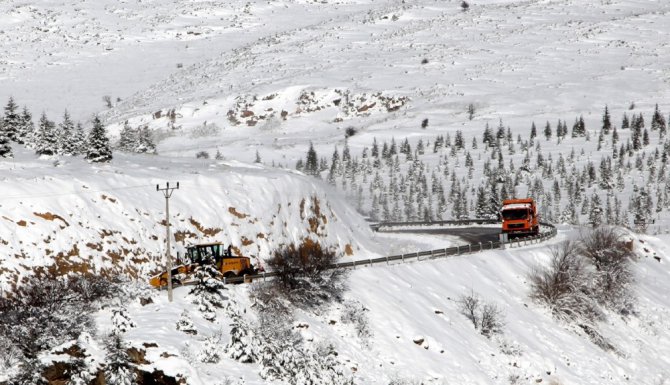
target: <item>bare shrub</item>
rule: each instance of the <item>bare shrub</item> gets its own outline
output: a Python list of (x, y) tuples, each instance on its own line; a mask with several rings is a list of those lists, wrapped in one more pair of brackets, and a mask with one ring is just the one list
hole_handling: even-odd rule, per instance
[(598, 312), (594, 303), (589, 294), (589, 274), (583, 258), (579, 254), (580, 249), (578, 242), (566, 241), (551, 249), (552, 257), (549, 266), (545, 268), (537, 267), (530, 273), (531, 289), (531, 298), (548, 305), (554, 317), (568, 322), (578, 320), (585, 322), (591, 322), (598, 318)]
[(365, 313), (368, 309), (358, 302), (352, 302), (348, 303), (345, 303), (340, 319), (345, 324), (352, 324), (360, 338), (366, 339), (372, 336), (372, 332), (370, 328), (368, 319)]
[(498, 334), (502, 332), (502, 330), (504, 323), (502, 320), (502, 311), (497, 305), (488, 303), (484, 305), (481, 312), (480, 320), (481, 334), (487, 337), (489, 337), (494, 334)]
[(93, 320), (90, 315), (94, 308), (94, 302), (104, 298), (109, 298), (120, 290), (117, 286), (118, 281), (95, 276), (85, 277), (81, 276), (61, 277), (46, 272), (28, 284), (19, 288), (10, 298), (0, 298), (0, 334), (28, 359), (36, 358), (39, 353), (77, 337), (84, 331), (92, 331), (94, 326)]
[(474, 291), (469, 294), (463, 295), (458, 299), (459, 310), (472, 322), (475, 329), (480, 331), (480, 333), (488, 338), (495, 334), (501, 334), (504, 326), (503, 316), (503, 312), (497, 305), (490, 303), (484, 303)]
[(472, 322), (475, 329), (479, 329), (479, 321), (478, 312), (480, 304), (480, 300), (478, 296), (473, 292), (469, 293), (471, 294), (461, 296), (458, 301), (459, 307), (461, 312)]
[(102, 98), (103, 102), (104, 102), (106, 107), (108, 108), (112, 108), (113, 107), (112, 100), (111, 96), (107, 95), (104, 95)]
[(196, 153), (196, 158), (199, 159), (209, 159), (210, 157), (210, 156), (209, 152), (203, 150)]
[(633, 301), (631, 290), (634, 281), (634, 277), (631, 266), (634, 255), (632, 251), (626, 244), (623, 233), (615, 228), (602, 226), (593, 230), (581, 236), (582, 254), (596, 267), (592, 282), (592, 291), (600, 304), (622, 314), (628, 314), (632, 311)]

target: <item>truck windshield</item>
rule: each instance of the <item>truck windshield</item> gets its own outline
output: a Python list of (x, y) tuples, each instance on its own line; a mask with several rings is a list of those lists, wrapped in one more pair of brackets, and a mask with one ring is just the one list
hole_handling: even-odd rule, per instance
[(504, 210), (502, 211), (502, 215), (505, 220), (515, 220), (526, 219), (528, 216), (528, 210), (524, 209), (513, 209), (509, 210)]

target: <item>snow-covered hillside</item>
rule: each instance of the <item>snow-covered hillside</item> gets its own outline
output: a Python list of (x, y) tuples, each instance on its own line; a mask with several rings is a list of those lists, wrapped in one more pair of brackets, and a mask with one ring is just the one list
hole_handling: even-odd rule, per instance
[[(552, 253), (545, 244), (434, 261), (359, 269), (349, 273), (344, 300), (316, 310), (296, 309), (286, 334), (301, 334), (302, 353), (311, 354), (329, 344), (327, 359), (357, 384), (664, 384), (670, 377), (668, 267), (670, 209), (669, 72), (666, 63), (670, 53), (670, 2), (659, 0), (472, 0), (465, 11), (461, 0), (388, 0), (72, 1), (0, 1), (0, 106), (11, 97), (32, 112), (35, 124), (41, 112), (58, 123), (65, 110), (88, 128), (94, 113), (102, 118), (114, 142), (125, 125), (150, 129), (159, 155), (115, 153), (110, 164), (92, 164), (72, 155), (36, 156), (31, 150), (13, 143), (13, 159), (0, 158), (0, 293), (11, 293), (40, 271), (109, 273), (122, 272), (141, 282), (163, 266), (165, 200), (155, 186), (181, 182), (170, 201), (174, 253), (190, 242), (222, 240), (260, 265), (279, 246), (311, 236), (336, 249), (344, 260), (444, 247), (459, 242), (451, 237), (372, 233), (360, 213), (378, 220), (425, 220), (493, 216), (507, 196), (532, 196), (538, 201), (543, 220), (565, 224), (552, 244), (574, 238), (590, 224), (613, 224), (647, 230), (650, 235), (634, 235), (635, 313), (624, 316), (609, 311), (597, 327), (614, 348), (607, 351), (594, 344), (578, 325), (557, 322), (546, 308), (530, 300), (528, 272), (537, 265), (547, 266)], [(106, 353), (101, 338), (114, 328), (135, 348), (133, 367), (160, 370), (189, 384), (264, 384), (263, 364), (236, 362), (225, 349), (240, 321), (254, 327), (264, 315), (254, 297), (255, 286), (241, 285), (225, 289), (226, 303), (213, 323), (203, 319), (186, 288), (178, 288), (170, 305), (162, 292), (147, 292), (127, 303), (108, 301), (96, 314), (97, 334), (82, 334), (76, 343), (91, 370), (100, 369)], [(491, 340), (480, 334), (458, 308), (457, 298), (472, 292), (503, 309), (505, 325)], [(9, 348), (0, 363), (0, 384), (20, 369)], [(198, 331), (195, 336), (175, 328), (180, 319)], [(44, 363), (60, 355), (55, 350), (39, 357)], [(136, 326), (117, 329), (125, 316)], [(211, 354), (222, 356), (218, 363), (204, 363)], [(73, 340), (59, 350), (73, 352)]]
[(248, 165), (225, 162), (212, 163), (147, 156), (119, 156), (109, 164), (94, 166), (80, 159), (68, 159), (55, 167), (50, 160), (35, 159), (33, 154), (19, 154), (12, 162), (3, 162), (1, 171), (3, 176), (0, 214), (3, 224), (0, 228), (0, 267), (3, 290), (8, 290), (21, 279), (29, 279), (34, 269), (42, 267), (65, 273), (71, 271), (124, 272), (142, 279), (164, 266), (165, 242), (165, 197), (155, 189), (158, 183), (164, 188), (167, 180), (174, 187), (176, 182), (181, 183), (170, 199), (170, 208), (173, 254), (184, 251), (184, 245), (201, 242), (219, 241), (233, 246), (235, 254), (251, 256), (255, 264), (262, 266), (273, 250), (280, 245), (301, 241), (305, 237), (312, 237), (336, 248), (343, 258), (378, 255), (378, 247), (368, 240), (371, 231), (358, 214), (341, 201), (336, 194), (330, 194), (312, 180), (295, 173), (279, 171), (259, 165)]

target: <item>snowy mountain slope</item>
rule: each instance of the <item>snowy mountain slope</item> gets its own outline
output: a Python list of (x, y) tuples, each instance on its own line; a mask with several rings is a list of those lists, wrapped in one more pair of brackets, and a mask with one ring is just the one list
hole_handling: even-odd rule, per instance
[[(420, 156), (423, 170), (439, 173), (439, 184), (451, 177), (464, 185), (462, 195), (474, 209), (477, 184), (486, 181), (483, 169), (497, 154), (504, 175), (520, 176), (517, 194), (541, 194), (535, 186), (544, 184), (540, 207), (559, 220), (578, 189), (587, 211), (575, 215), (586, 224), (593, 195), (619, 198), (631, 226), (633, 209), (624, 207), (643, 185), (656, 193), (653, 233), (663, 233), (669, 219), (663, 155), (665, 142), (652, 130), (650, 144), (634, 151), (614, 170), (621, 173), (621, 187), (606, 190), (599, 186), (601, 175), (577, 188), (574, 180), (587, 174), (587, 166), (609, 155), (632, 136), (630, 130), (619, 130), (619, 143), (606, 134), (601, 147), (597, 142), (604, 105), (609, 105), (615, 126), (624, 114), (644, 113), (647, 124), (655, 103), (668, 116), (668, 4), (663, 1), (611, 0), (601, 2), (481, 0), (463, 12), (458, 1), (262, 1), (23, 2), (10, 0), (0, 3), (0, 101), (13, 95), (21, 106), (26, 103), (36, 117), (44, 109), (56, 121), (66, 107), (79, 121), (101, 112), (115, 137), (125, 121), (154, 128), (161, 157), (115, 155), (112, 165), (95, 166), (67, 156), (41, 160), (15, 146), (15, 159), (0, 161), (0, 267), (2, 289), (57, 261), (62, 270), (119, 268), (142, 277), (158, 268), (163, 248), (163, 199), (154, 184), (182, 182), (172, 199), (173, 229), (183, 241), (213, 239), (232, 242), (241, 252), (262, 258), (278, 245), (313, 233), (308, 221), (317, 209), (311, 198), (317, 195), (324, 228), (318, 228), (325, 243), (353, 247), (353, 258), (446, 246), (455, 240), (372, 234), (360, 217), (321, 182), (283, 169), (303, 159), (311, 141), (321, 156), (344, 150), (346, 128), (357, 130), (347, 141), (355, 158), (376, 139), (380, 145), (393, 139), (434, 144), (437, 136), (464, 131), (466, 149), (446, 148)], [(343, 362), (361, 383), (389, 383), (393, 377), (430, 383), (601, 383), (663, 383), (668, 377), (667, 235), (644, 237), (636, 249), (643, 255), (656, 253), (637, 262), (639, 313), (624, 321), (610, 314), (600, 330), (613, 341), (620, 355), (600, 350), (573, 326), (555, 323), (545, 309), (529, 301), (525, 274), (535, 263), (548, 261), (548, 250), (539, 246), (417, 264), (357, 270), (350, 277), (349, 301), (325, 315), (297, 314), (305, 339), (333, 341)], [(192, 309), (179, 288), (175, 304), (128, 305), (137, 327), (126, 334), (133, 343), (156, 342), (160, 347), (146, 348), (149, 361), (169, 374), (184, 373), (194, 385), (243, 375), (249, 383), (261, 383), (258, 366), (241, 364), (228, 359), (216, 365), (197, 362), (206, 338), (220, 331), (228, 339), (229, 316), (222, 312), (217, 325), (190, 313), (201, 334), (191, 338), (173, 328), (183, 308)], [(454, 299), (472, 290), (505, 309), (504, 354), (499, 340), (486, 340), (458, 311)], [(385, 164), (355, 181), (365, 194), (362, 207), (369, 209), (374, 199), (392, 190), (392, 164)], [(571, 121), (583, 113), (590, 137), (555, 139), (542, 138), (543, 122)], [(495, 128), (499, 123), (523, 138), (496, 152), (480, 143), (485, 125)], [(360, 301), (373, 334), (367, 342), (358, 340), (354, 324), (345, 324), (340, 316)], [(247, 285), (228, 288), (242, 309), (249, 305)], [(195, 153), (219, 149), (227, 161), (193, 160)], [(101, 336), (110, 328), (110, 309), (101, 310), (98, 317)], [(539, 125), (535, 146), (527, 140), (532, 121)], [(558, 172), (558, 156), (565, 157), (567, 173)], [(350, 201), (357, 201), (349, 179), (345, 191)], [(401, 158), (403, 177), (413, 162)], [(404, 186), (420, 186), (420, 180), (406, 178)], [(469, 103), (476, 109), (472, 121), (466, 112)], [(375, 171), (383, 182), (372, 189)], [(559, 195), (548, 187), (557, 179)], [(105, 107), (102, 96), (108, 96), (113, 108)], [(339, 174), (335, 182), (339, 189), (345, 177)], [(554, 158), (541, 166), (539, 156)], [(264, 165), (252, 164), (258, 153)]]
[[(302, 335), (309, 347), (330, 342), (338, 353), (337, 357), (360, 384), (387, 384), (393, 381), (414, 381), (426, 384), (514, 384), (537, 383), (576, 384), (655, 384), (667, 380), (670, 342), (665, 332), (668, 327), (668, 307), (658, 305), (667, 302), (667, 257), (660, 262), (651, 257), (665, 248), (665, 240), (652, 237), (637, 237), (635, 243), (640, 256), (635, 263), (637, 302), (635, 314), (626, 318), (611, 313), (600, 326), (602, 334), (614, 345), (616, 351), (605, 351), (591, 342), (577, 327), (556, 322), (546, 309), (528, 299), (529, 285), (527, 275), (535, 265), (548, 263), (550, 256), (545, 245), (502, 251), (495, 251), (441, 260), (357, 269), (350, 272), (345, 303), (332, 305), (326, 312), (297, 311), (294, 326)], [(229, 344), (229, 319), (222, 310), (214, 324), (203, 321), (188, 300), (187, 287), (176, 290), (176, 302), (168, 305), (162, 292), (152, 305), (131, 304), (128, 308), (130, 317), (138, 326), (128, 331), (125, 336), (136, 346), (157, 344), (146, 351), (151, 365), (172, 376), (185, 376), (189, 384), (204, 384), (227, 377), (234, 379), (243, 377), (247, 384), (261, 384), (259, 364), (241, 364), (225, 357), (216, 365), (198, 362), (197, 357), (208, 337), (222, 331), (221, 348)], [(503, 333), (487, 340), (460, 311), (457, 299), (473, 292), (502, 309), (504, 321)], [(245, 317), (252, 326), (257, 313), (246, 300), (252, 285), (229, 286), (225, 293), (235, 307), (247, 309)], [(183, 310), (187, 310), (198, 332), (194, 337), (173, 330)], [(356, 325), (344, 314), (358, 307), (368, 325), (367, 333), (359, 337)], [(101, 312), (98, 316), (102, 331), (114, 329), (107, 312)], [(557, 243), (575, 235), (569, 230), (551, 243)], [(176, 355), (167, 360), (158, 358), (165, 352)]]
[(2, 287), (6, 290), (37, 267), (54, 267), (64, 273), (68, 271), (123, 271), (143, 278), (163, 266), (165, 234), (165, 199), (156, 189), (156, 184), (180, 182), (180, 188), (173, 193), (170, 203), (173, 254), (178, 251), (183, 253), (185, 244), (206, 241), (221, 241), (234, 246), (234, 252), (252, 257), (255, 263), (261, 265), (278, 245), (300, 241), (305, 237), (314, 237), (333, 247), (344, 257), (378, 255), (378, 246), (368, 240), (371, 230), (354, 211), (313, 181), (295, 173), (277, 171), (260, 165), (252, 166), (230, 163), (202, 164), (197, 161), (176, 161), (161, 157), (119, 156), (109, 165), (93, 166), (79, 159), (68, 159), (55, 168), (49, 160), (34, 159), (32, 154), (17, 155), (13, 163), (3, 163), (0, 213), (3, 223), (0, 232)]

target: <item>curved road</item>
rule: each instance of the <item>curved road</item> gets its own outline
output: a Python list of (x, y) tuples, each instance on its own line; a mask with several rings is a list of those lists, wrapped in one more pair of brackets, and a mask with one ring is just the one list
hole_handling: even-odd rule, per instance
[(405, 233), (428, 234), (441, 234), (455, 236), (459, 237), (468, 243), (484, 243), (499, 241), (500, 228), (494, 227), (444, 227), (442, 228), (422, 228), (410, 229), (384, 230), (385, 233)]

